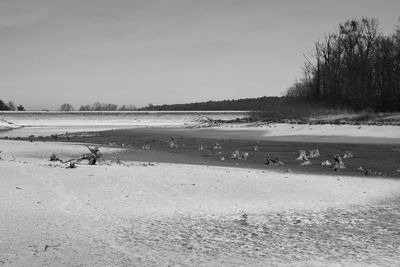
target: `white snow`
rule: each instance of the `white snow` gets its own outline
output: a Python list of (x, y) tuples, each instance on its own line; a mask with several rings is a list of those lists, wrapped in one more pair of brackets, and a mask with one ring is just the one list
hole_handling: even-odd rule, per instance
[[(47, 161), (52, 151), (63, 157), (79, 155), (87, 150), (84, 146), (76, 144), (11, 141), (1, 140), (0, 181), (0, 260), (9, 266), (130, 266), (139, 259), (145, 260), (146, 265), (152, 262), (152, 253), (158, 253), (152, 264), (162, 263), (162, 253), (168, 253), (168, 248), (156, 246), (161, 241), (153, 240), (154, 235), (140, 221), (147, 219), (157, 230), (157, 235), (166, 234), (171, 239), (183, 242), (182, 232), (169, 229), (165, 222), (172, 218), (210, 218), (216, 222), (219, 218), (238, 217), (242, 214), (263, 214), (267, 212), (311, 211), (316, 213), (331, 208), (351, 209), (352, 205), (361, 205), (367, 207), (386, 199), (398, 196), (400, 189), (400, 181), (395, 179), (342, 177), (281, 173), (259, 170), (174, 164), (144, 164), (136, 162), (127, 162), (92, 166), (80, 165), (75, 169), (65, 169), (60, 165)], [(148, 236), (149, 240), (138, 243), (132, 237)], [(186, 257), (185, 251), (180, 251), (175, 260), (179, 262)], [(189, 230), (201, 234), (208, 234), (205, 228)], [(151, 248), (145, 246), (146, 242), (156, 242)], [(197, 257), (207, 257), (198, 251)], [(178, 221), (177, 226), (186, 229)], [(102, 153), (116, 152), (111, 150)]]
[(355, 137), (385, 138), (395, 138), (400, 139), (400, 126), (395, 126), (385, 125), (381, 126), (369, 125), (345, 125), (323, 124), (314, 125), (306, 124), (271, 123), (258, 126), (251, 124), (242, 125), (238, 124), (233, 126), (223, 126), (218, 128), (228, 130), (234, 130), (263, 131), (262, 135), (267, 137), (284, 136), (332, 136)]
[(5, 130), (10, 130), (20, 128), (21, 126), (15, 124), (4, 120), (0, 119), (0, 131)]

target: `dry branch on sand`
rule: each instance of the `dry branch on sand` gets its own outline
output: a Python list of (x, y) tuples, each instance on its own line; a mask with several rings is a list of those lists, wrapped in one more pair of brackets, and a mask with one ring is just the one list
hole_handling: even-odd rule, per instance
[(85, 146), (89, 149), (90, 153), (85, 154), (78, 160), (79, 162), (83, 160), (88, 160), (90, 166), (91, 165), (95, 165), (97, 161), (101, 158), (101, 154), (100, 153), (99, 148), (100, 147), (96, 146), (92, 148), (88, 146)]
[(90, 152), (90, 153), (83, 154), (80, 158), (74, 158), (66, 160), (65, 161), (61, 159), (54, 153), (51, 154), (50, 157), (49, 161), (56, 162), (54, 161), (58, 161), (61, 163), (68, 164), (66, 168), (76, 168), (76, 163), (78, 163), (82, 161), (83, 160), (88, 160), (88, 164), (91, 165), (95, 165), (102, 156), (101, 154), (98, 146), (91, 147), (86, 145), (86, 146)]
[(60, 161), (61, 163), (61, 159), (59, 159), (57, 155), (54, 153), (53, 152), (50, 156), (50, 157), (49, 161), (53, 161), (52, 162), (56, 161)]
[(65, 167), (68, 169), (72, 169), (77, 168), (76, 163), (73, 161), (69, 162), (69, 164)]
[(205, 116), (201, 116), (201, 117), (194, 119), (193, 122), (194, 124), (187, 127), (190, 128), (197, 128), (210, 127), (219, 126), (223, 123), (220, 121), (214, 120), (209, 117)]

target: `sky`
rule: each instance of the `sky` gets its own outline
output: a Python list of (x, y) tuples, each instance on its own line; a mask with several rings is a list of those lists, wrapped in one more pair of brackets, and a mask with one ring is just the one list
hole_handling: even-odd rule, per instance
[(326, 33), (334, 31), (338, 24), (352, 18), (373, 17), (378, 19), (383, 32), (391, 33), (399, 23), (400, 0), (275, 0), (105, 0), (0, 0), (0, 99), (21, 104), (30, 110), (57, 109), (62, 103), (71, 103), (75, 108), (98, 101), (109, 103), (142, 106), (149, 104), (167, 104), (281, 95), (302, 75), (303, 57), (311, 52), (315, 41)]

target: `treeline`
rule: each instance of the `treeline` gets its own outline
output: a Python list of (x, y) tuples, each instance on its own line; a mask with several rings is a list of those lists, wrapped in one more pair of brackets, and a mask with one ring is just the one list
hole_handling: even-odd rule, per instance
[(0, 110), (11, 111), (25, 111), (25, 108), (21, 105), (16, 106), (12, 101), (10, 101), (7, 103), (3, 102), (0, 98)]
[(261, 97), (259, 98), (249, 98), (236, 100), (232, 100), (212, 101), (183, 104), (159, 105), (155, 105), (149, 104), (148, 106), (138, 109), (144, 111), (207, 111), (238, 110), (262, 110), (269, 106), (274, 106), (281, 101), (281, 97)]
[(154, 106), (150, 104), (144, 108), (138, 109), (145, 111), (235, 111), (252, 111), (250, 116), (252, 119), (268, 121), (286, 119), (298, 119), (308, 117), (314, 115), (329, 114), (338, 110), (334, 109), (330, 109), (320, 102), (296, 97), (289, 97), (285, 96), (281, 97), (265, 97), (232, 100), (212, 101), (184, 104), (162, 105)]
[(336, 31), (325, 35), (322, 39), (317, 41), (310, 58), (306, 57), (304, 68), (304, 77), (287, 91), (287, 96), (320, 102), (329, 105), (347, 107), (357, 110), (371, 109), (377, 112), (394, 111), (400, 111), (400, 26), (394, 33), (386, 35), (379, 30), (377, 19), (364, 18), (360, 20), (350, 20), (340, 25)]
[[(90, 105), (82, 105), (79, 109), (79, 111), (133, 111), (137, 110), (136, 106), (132, 105), (123, 105), (119, 106), (115, 104), (95, 102), (94, 104)], [(71, 104), (65, 103), (60, 106), (59, 111), (73, 111), (75, 110), (73, 106)]]

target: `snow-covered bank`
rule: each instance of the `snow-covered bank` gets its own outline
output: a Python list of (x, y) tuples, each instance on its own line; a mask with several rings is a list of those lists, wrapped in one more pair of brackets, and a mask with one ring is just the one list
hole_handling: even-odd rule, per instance
[(238, 130), (253, 131), (259, 133), (261, 132), (263, 137), (276, 137), (283, 136), (281, 137), (299, 136), (332, 137), (336, 136), (341, 137), (352, 137), (359, 138), (357, 137), (374, 138), (383, 138), (400, 139), (400, 126), (393, 126), (385, 125), (381, 126), (371, 125), (347, 125), (325, 124), (312, 125), (310, 124), (295, 124), (279, 123), (257, 124), (252, 123), (250, 124), (246, 124), (224, 125), (220, 127), (216, 127), (216, 129), (229, 130)]
[(10, 130), (12, 125), (17, 125), (25, 127), (15, 131), (4, 133), (0, 133), (0, 137), (27, 137), (31, 135), (40, 136), (44, 136), (54, 134), (63, 134), (67, 132), (100, 131), (104, 130), (121, 129), (143, 127), (180, 127), (192, 123), (192, 121), (205, 116), (213, 119), (230, 120), (249, 116), (247, 111), (209, 111), (165, 112), (145, 112), (141, 111), (129, 112), (8, 112), (0, 112), (0, 118), (5, 121), (12, 122), (11, 127), (0, 121), (0, 129), (5, 129)]
[[(232, 265), (252, 262), (256, 265), (264, 265), (271, 262), (283, 264), (292, 262), (291, 255), (296, 256), (296, 262), (326, 264), (337, 259), (349, 263), (352, 259), (343, 248), (343, 241), (356, 246), (358, 241), (357, 231), (347, 242), (344, 238), (336, 245), (336, 239), (328, 234), (332, 227), (342, 236), (341, 226), (346, 232), (349, 228), (348, 213), (354, 225), (354, 207), (368, 209), (382, 202), (400, 196), (400, 180), (384, 179), (323, 176), (280, 173), (258, 170), (187, 165), (129, 162), (106, 164), (98, 166), (79, 165), (77, 169), (64, 169), (47, 161), (52, 151), (63, 157), (85, 153), (87, 148), (78, 144), (9, 141), (1, 140), (0, 181), (0, 261), (6, 265), (17, 266), (84, 265), (89, 266), (174, 265), (187, 263), (193, 265)], [(365, 255), (380, 255), (373, 259), (379, 263), (398, 263), (392, 253), (372, 244), (364, 245), (355, 260), (363, 262)], [(384, 232), (371, 231), (374, 235), (371, 240), (362, 232), (363, 244), (380, 240), (380, 235), (386, 240), (394, 235), (390, 232), (388, 238)], [(307, 233), (308, 223), (313, 230), (323, 227), (328, 235)], [(335, 221), (326, 229), (325, 217)], [(275, 217), (279, 219), (261, 227), (268, 220)], [(364, 219), (359, 222), (373, 223), (378, 221)], [(289, 251), (280, 251), (281, 242)], [(301, 244), (295, 249), (289, 249), (295, 243)], [(315, 251), (316, 255), (308, 255), (308, 251)], [(364, 212), (362, 216), (376, 213)], [(320, 250), (326, 248), (329, 255)], [(116, 150), (102, 151), (108, 153)]]
[(0, 131), (5, 131), (21, 128), (22, 126), (17, 125), (13, 123), (0, 119)]
[(0, 118), (22, 126), (33, 127), (54, 127), (59, 126), (63, 127), (68, 126), (152, 126), (177, 126), (189, 123), (195, 119), (201, 117), (206, 116), (212, 119), (230, 120), (233, 119), (247, 117), (250, 113), (246, 111), (193, 111), (181, 112), (177, 111), (165, 112), (146, 112), (142, 111), (122, 112), (113, 111), (107, 112), (26, 112), (0, 112)]

